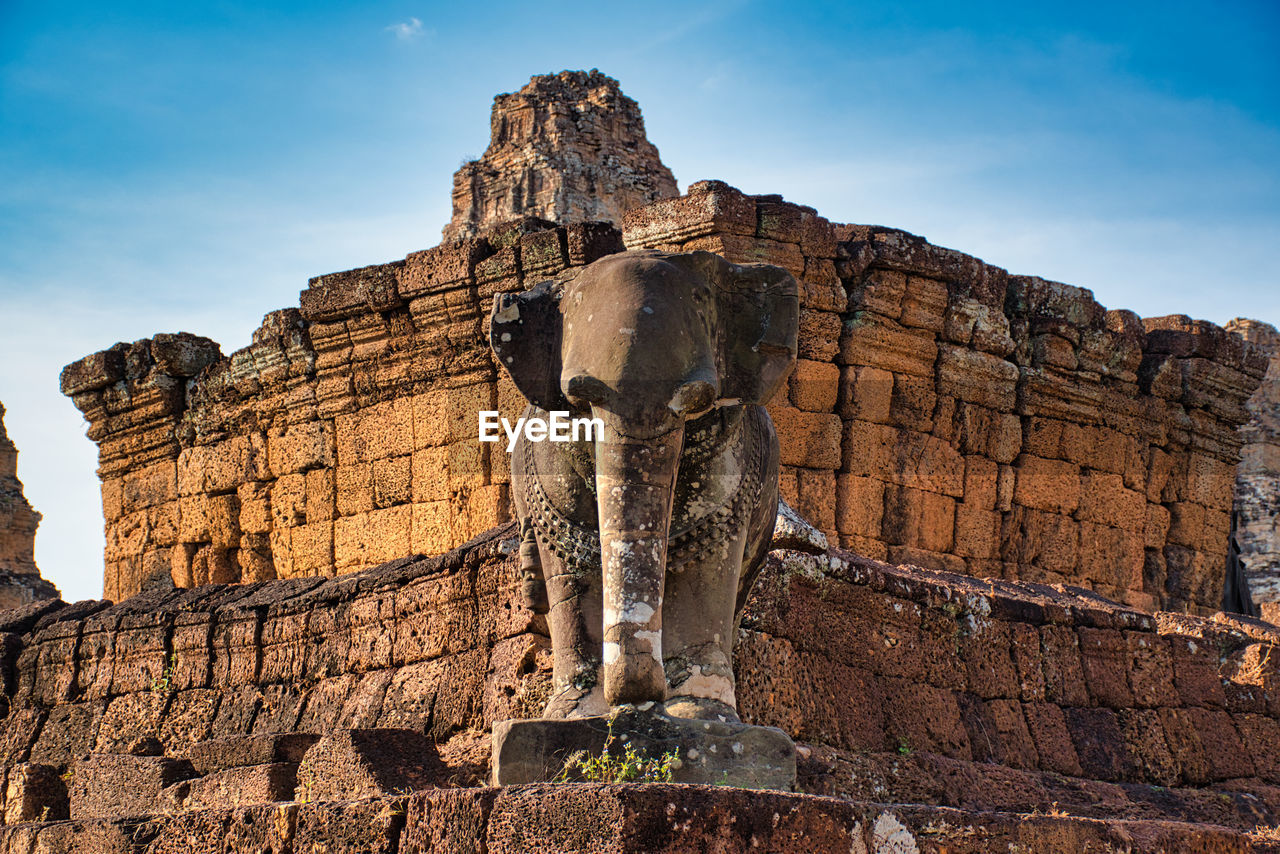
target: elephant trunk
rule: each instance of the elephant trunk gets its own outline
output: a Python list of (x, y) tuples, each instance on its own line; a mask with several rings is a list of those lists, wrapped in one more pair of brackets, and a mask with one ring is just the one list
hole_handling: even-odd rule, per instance
[(662, 648), (662, 605), (666, 572), (668, 539), (674, 488), (683, 441), (683, 425), (656, 437), (640, 440), (623, 435), (606, 415), (606, 428), (595, 444), (597, 497), (603, 578), (603, 697), (612, 706), (626, 703), (663, 702), (666, 690)]

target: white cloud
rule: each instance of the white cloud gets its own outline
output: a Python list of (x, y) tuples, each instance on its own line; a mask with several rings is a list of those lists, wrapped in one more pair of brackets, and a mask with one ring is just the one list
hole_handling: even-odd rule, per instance
[(415, 17), (411, 17), (406, 21), (402, 22), (386, 27), (387, 30), (393, 33), (398, 40), (403, 41), (410, 41), (415, 39), (422, 35), (424, 30), (421, 20)]

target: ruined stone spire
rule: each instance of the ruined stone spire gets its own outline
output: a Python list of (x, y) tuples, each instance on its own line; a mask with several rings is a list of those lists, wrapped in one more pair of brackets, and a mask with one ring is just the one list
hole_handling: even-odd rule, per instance
[(7, 434), (3, 421), (4, 407), (0, 403), (0, 609), (15, 607), (39, 599), (54, 598), (58, 595), (55, 587), (40, 577), (34, 558), (34, 536), (41, 517), (26, 500), (21, 483), (16, 476), (17, 450)]
[(497, 95), (491, 113), (491, 142), (481, 159), (465, 163), (455, 174), (452, 194), (453, 220), (442, 230), (445, 241), (469, 237), (495, 224), (528, 215), (559, 222), (605, 220), (620, 224), (624, 212), (660, 199), (678, 197), (678, 188), (670, 170), (661, 161), (657, 148), (648, 141), (638, 104), (621, 93), (618, 82), (594, 69), (535, 76), (518, 93)]

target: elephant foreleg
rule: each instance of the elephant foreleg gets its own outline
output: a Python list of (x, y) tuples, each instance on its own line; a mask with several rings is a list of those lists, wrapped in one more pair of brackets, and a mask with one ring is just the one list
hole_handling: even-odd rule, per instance
[(548, 621), (554, 653), (553, 672), (553, 693), (544, 711), (545, 718), (575, 718), (606, 714), (609, 706), (604, 700), (601, 671), (602, 629), (601, 600), (601, 582), (599, 569), (569, 566), (543, 549), (542, 560), (549, 608)]
[(668, 684), (666, 707), (670, 715), (688, 718), (738, 720), (732, 657), (736, 628), (735, 606), (746, 531), (719, 544), (708, 555), (672, 570), (667, 577), (667, 595), (664, 604), (664, 663)]

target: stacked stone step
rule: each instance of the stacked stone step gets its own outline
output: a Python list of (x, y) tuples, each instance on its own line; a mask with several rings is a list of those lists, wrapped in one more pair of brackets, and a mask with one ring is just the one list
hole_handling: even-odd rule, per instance
[[(1222, 615), (1145, 614), (1080, 589), (966, 577), (883, 564), (838, 551), (820, 555), (775, 550), (749, 603), (736, 661), (738, 705), (750, 723), (782, 727), (801, 743), (801, 784), (807, 790), (863, 799), (875, 794), (951, 806), (1030, 811), (1057, 803), (1081, 813), (1177, 818), (1179, 811), (1239, 827), (1280, 822), (1280, 730), (1279, 631), (1270, 624)], [(513, 525), (439, 558), (401, 561), (332, 579), (304, 578), (146, 593), (123, 602), (38, 603), (0, 617), (0, 657), (6, 713), (0, 721), (0, 765), (9, 784), (0, 810), (30, 819), (37, 805), (50, 806), (51, 817), (67, 802), (23, 782), (63, 780), (77, 804), (107, 798), (97, 815), (113, 810), (109, 780), (123, 762), (154, 790), (145, 802), (195, 806), (216, 799), (283, 797), (294, 768), (273, 767), (299, 757), (227, 747), (293, 734), (389, 729), (421, 733), (436, 785), (479, 785), (487, 776), (488, 736), (495, 721), (538, 716), (549, 692), (550, 658), (541, 620), (520, 608)], [(343, 774), (384, 795), (426, 782), (379, 782), (364, 756), (378, 754), (378, 743), (349, 738), (317, 753), (312, 769), (346, 768)], [(307, 775), (305, 758), (296, 773), (316, 788), (352, 784)], [(133, 755), (134, 745), (152, 740), (164, 755)]]
[(769, 406), (782, 443), (782, 495), (834, 541), (870, 557), (981, 576), (1078, 583), (1146, 609), (1187, 606), (1211, 612), (1220, 607), (1234, 468), (1241, 445), (1235, 429), (1247, 419), (1244, 406), (1267, 367), (1262, 352), (1217, 326), (1180, 317), (1141, 320), (1128, 311), (1105, 311), (1087, 290), (1008, 272), (898, 230), (868, 226), (833, 226), (814, 211), (773, 196), (748, 196), (718, 181), (694, 183), (687, 195), (630, 212), (623, 226), (627, 247), (717, 251), (733, 262), (765, 262), (785, 267), (802, 282), (800, 354), (786, 397)]
[(1192, 821), (1080, 819), (1056, 810), (1028, 815), (870, 802), (857, 803), (832, 798), (707, 786), (578, 784), (573, 787), (533, 785), (502, 788), (435, 789), (404, 795), (336, 802), (299, 802), (145, 817), (26, 824), (0, 830), (0, 843), (10, 852), (94, 850), (138, 854), (199, 854), (210, 850), (406, 854), (453, 850), (610, 852), (767, 851), (788, 854), (827, 851), (941, 854), (985, 854), (992, 851), (1080, 851), (1135, 854), (1192, 851), (1239, 854), (1280, 850), (1267, 830), (1246, 831)]

